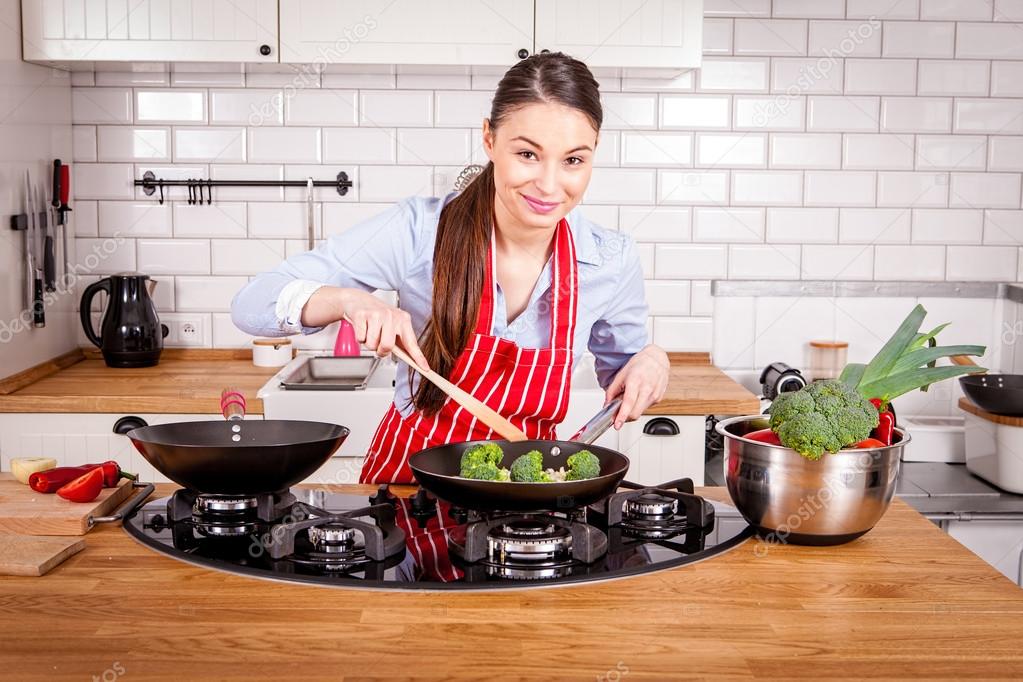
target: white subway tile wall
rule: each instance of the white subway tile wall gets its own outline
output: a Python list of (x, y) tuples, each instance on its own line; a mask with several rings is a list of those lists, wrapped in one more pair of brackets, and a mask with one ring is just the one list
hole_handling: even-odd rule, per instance
[[(731, 299), (710, 296), (711, 279), (944, 280), (1009, 281), (1021, 277), (1023, 236), (1023, 3), (941, 0), (705, 0), (704, 63), (699, 70), (662, 76), (631, 72), (599, 75), (605, 118), (593, 174), (581, 209), (599, 224), (631, 234), (640, 246), (654, 340), (670, 350), (713, 350), (721, 367), (754, 367), (791, 356), (792, 328), (879, 344), (888, 327), (868, 333), (850, 322), (859, 304), (845, 299)], [(148, 169), (163, 178), (265, 179), (333, 178), (343, 169), (356, 184), (344, 198), (328, 187), (315, 190), (316, 238), (338, 234), (407, 195), (443, 195), (466, 164), (486, 162), (479, 131), (502, 70), (327, 66), (319, 74), (241, 73), (234, 67), (72, 74), (75, 223), (79, 259), (96, 260), (95, 273), (137, 270), (160, 276), (162, 313), (204, 315), (205, 344), (224, 348), (248, 343), (228, 316), (231, 295), (253, 275), (306, 248), (305, 189), (217, 187), (212, 205), (188, 205), (184, 188), (168, 188), (164, 206), (131, 184)], [(947, 312), (982, 325), (985, 306), (949, 306)]]

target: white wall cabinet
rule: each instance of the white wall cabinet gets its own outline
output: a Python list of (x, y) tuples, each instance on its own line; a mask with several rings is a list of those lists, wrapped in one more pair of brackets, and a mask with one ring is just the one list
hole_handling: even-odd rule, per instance
[(278, 62), (278, 0), (22, 0), (23, 56), (28, 61), (118, 61)]
[(535, 50), (563, 51), (586, 62), (589, 67), (640, 67), (691, 68), (699, 66), (702, 53), (703, 0), (536, 0)]
[(703, 0), (351, 0), (326, 2), (322, 0), (22, 0), (24, 58), (29, 61), (64, 64), (79, 62), (188, 62), (368, 64), (396, 64), (453, 66), (509, 66), (533, 52), (562, 50), (598, 68), (635, 68), (679, 70), (698, 66), (702, 50)]
[(280, 61), (287, 63), (311, 63), (315, 62), (356, 64), (511, 65), (521, 58), (518, 54), (523, 49), (527, 55), (533, 51), (534, 0), (475, 1), (453, 0), (351, 0), (344, 2), (325, 3), (318, 0), (280, 0)]

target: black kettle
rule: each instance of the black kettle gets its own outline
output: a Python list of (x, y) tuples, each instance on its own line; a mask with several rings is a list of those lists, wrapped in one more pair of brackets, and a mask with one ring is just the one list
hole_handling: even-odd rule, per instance
[[(100, 348), (107, 366), (122, 368), (149, 367), (157, 364), (163, 348), (163, 340), (168, 334), (168, 328), (160, 323), (151, 294), (157, 283), (144, 274), (130, 272), (114, 274), (91, 284), (84, 290), (80, 304), (80, 318), (86, 335), (91, 342)], [(93, 328), (90, 314), (92, 300), (99, 291), (105, 291), (108, 295), (108, 301), (101, 325), (101, 332), (98, 337)]]

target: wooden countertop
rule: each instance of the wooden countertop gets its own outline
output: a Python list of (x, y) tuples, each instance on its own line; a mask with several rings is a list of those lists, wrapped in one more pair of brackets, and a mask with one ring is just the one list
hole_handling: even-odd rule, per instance
[[(136, 369), (114, 369), (107, 367), (97, 353), (79, 351), (0, 382), (0, 412), (63, 413), (153, 413), (218, 414), (220, 391), (227, 386), (238, 388), (246, 397), (250, 414), (263, 413), (262, 401), (256, 398), (257, 391), (278, 369), (252, 366), (250, 351), (167, 349), (156, 367)], [(756, 414), (760, 410), (759, 399), (711, 364), (706, 353), (673, 353), (668, 392), (661, 402), (647, 410), (647, 414), (697, 415), (714, 414)]]
[(70, 354), (63, 360), (58, 359), (56, 370), (38, 378), (28, 377), (19, 381), (27, 384), (5, 395), (0, 389), (0, 412), (63, 413), (149, 413), (220, 414), (220, 393), (226, 387), (236, 388), (246, 397), (248, 413), (263, 414), (263, 404), (256, 396), (258, 390), (279, 368), (256, 367), (252, 364), (250, 351), (179, 349), (165, 349), (158, 366), (133, 369), (107, 367), (99, 355), (88, 351), (76, 358)]
[[(119, 669), (127, 680), (373, 679), (460, 680), (657, 680), (714, 677), (734, 679), (1023, 678), (1023, 591), (898, 499), (874, 530), (848, 545), (826, 548), (767, 545), (753, 539), (725, 554), (697, 564), (616, 581), (496, 593), (366, 591), (307, 586), (248, 578), (192, 566), (145, 548), (115, 526), (101, 526), (86, 535), (87, 548), (42, 578), (0, 577), (0, 668), (19, 680), (114, 679)], [(715, 499), (728, 499), (720, 487), (697, 491)], [(371, 486), (349, 486), (347, 491), (371, 492)], [(161, 486), (158, 494), (167, 495), (173, 486)]]

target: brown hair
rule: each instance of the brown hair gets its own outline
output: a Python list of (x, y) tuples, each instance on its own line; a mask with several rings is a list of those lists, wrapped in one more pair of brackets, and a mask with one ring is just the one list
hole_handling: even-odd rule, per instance
[[(483, 171), (457, 196), (442, 209), (438, 224), (434, 252), (432, 314), (427, 321), (420, 344), (431, 369), (448, 378), (456, 360), (462, 352), (475, 328), (485, 273), (485, 265), (494, 217), (495, 184), (493, 163), (489, 161)], [(598, 83), (584, 63), (560, 52), (534, 54), (510, 68), (499, 82), (494, 95), (489, 119), (491, 128), (495, 131), (511, 112), (522, 106), (539, 103), (557, 103), (580, 111), (589, 118), (595, 130), (601, 129), (602, 117)], [(413, 399), (416, 408), (428, 415), (434, 415), (444, 403), (445, 395), (429, 381), (421, 381)]]

